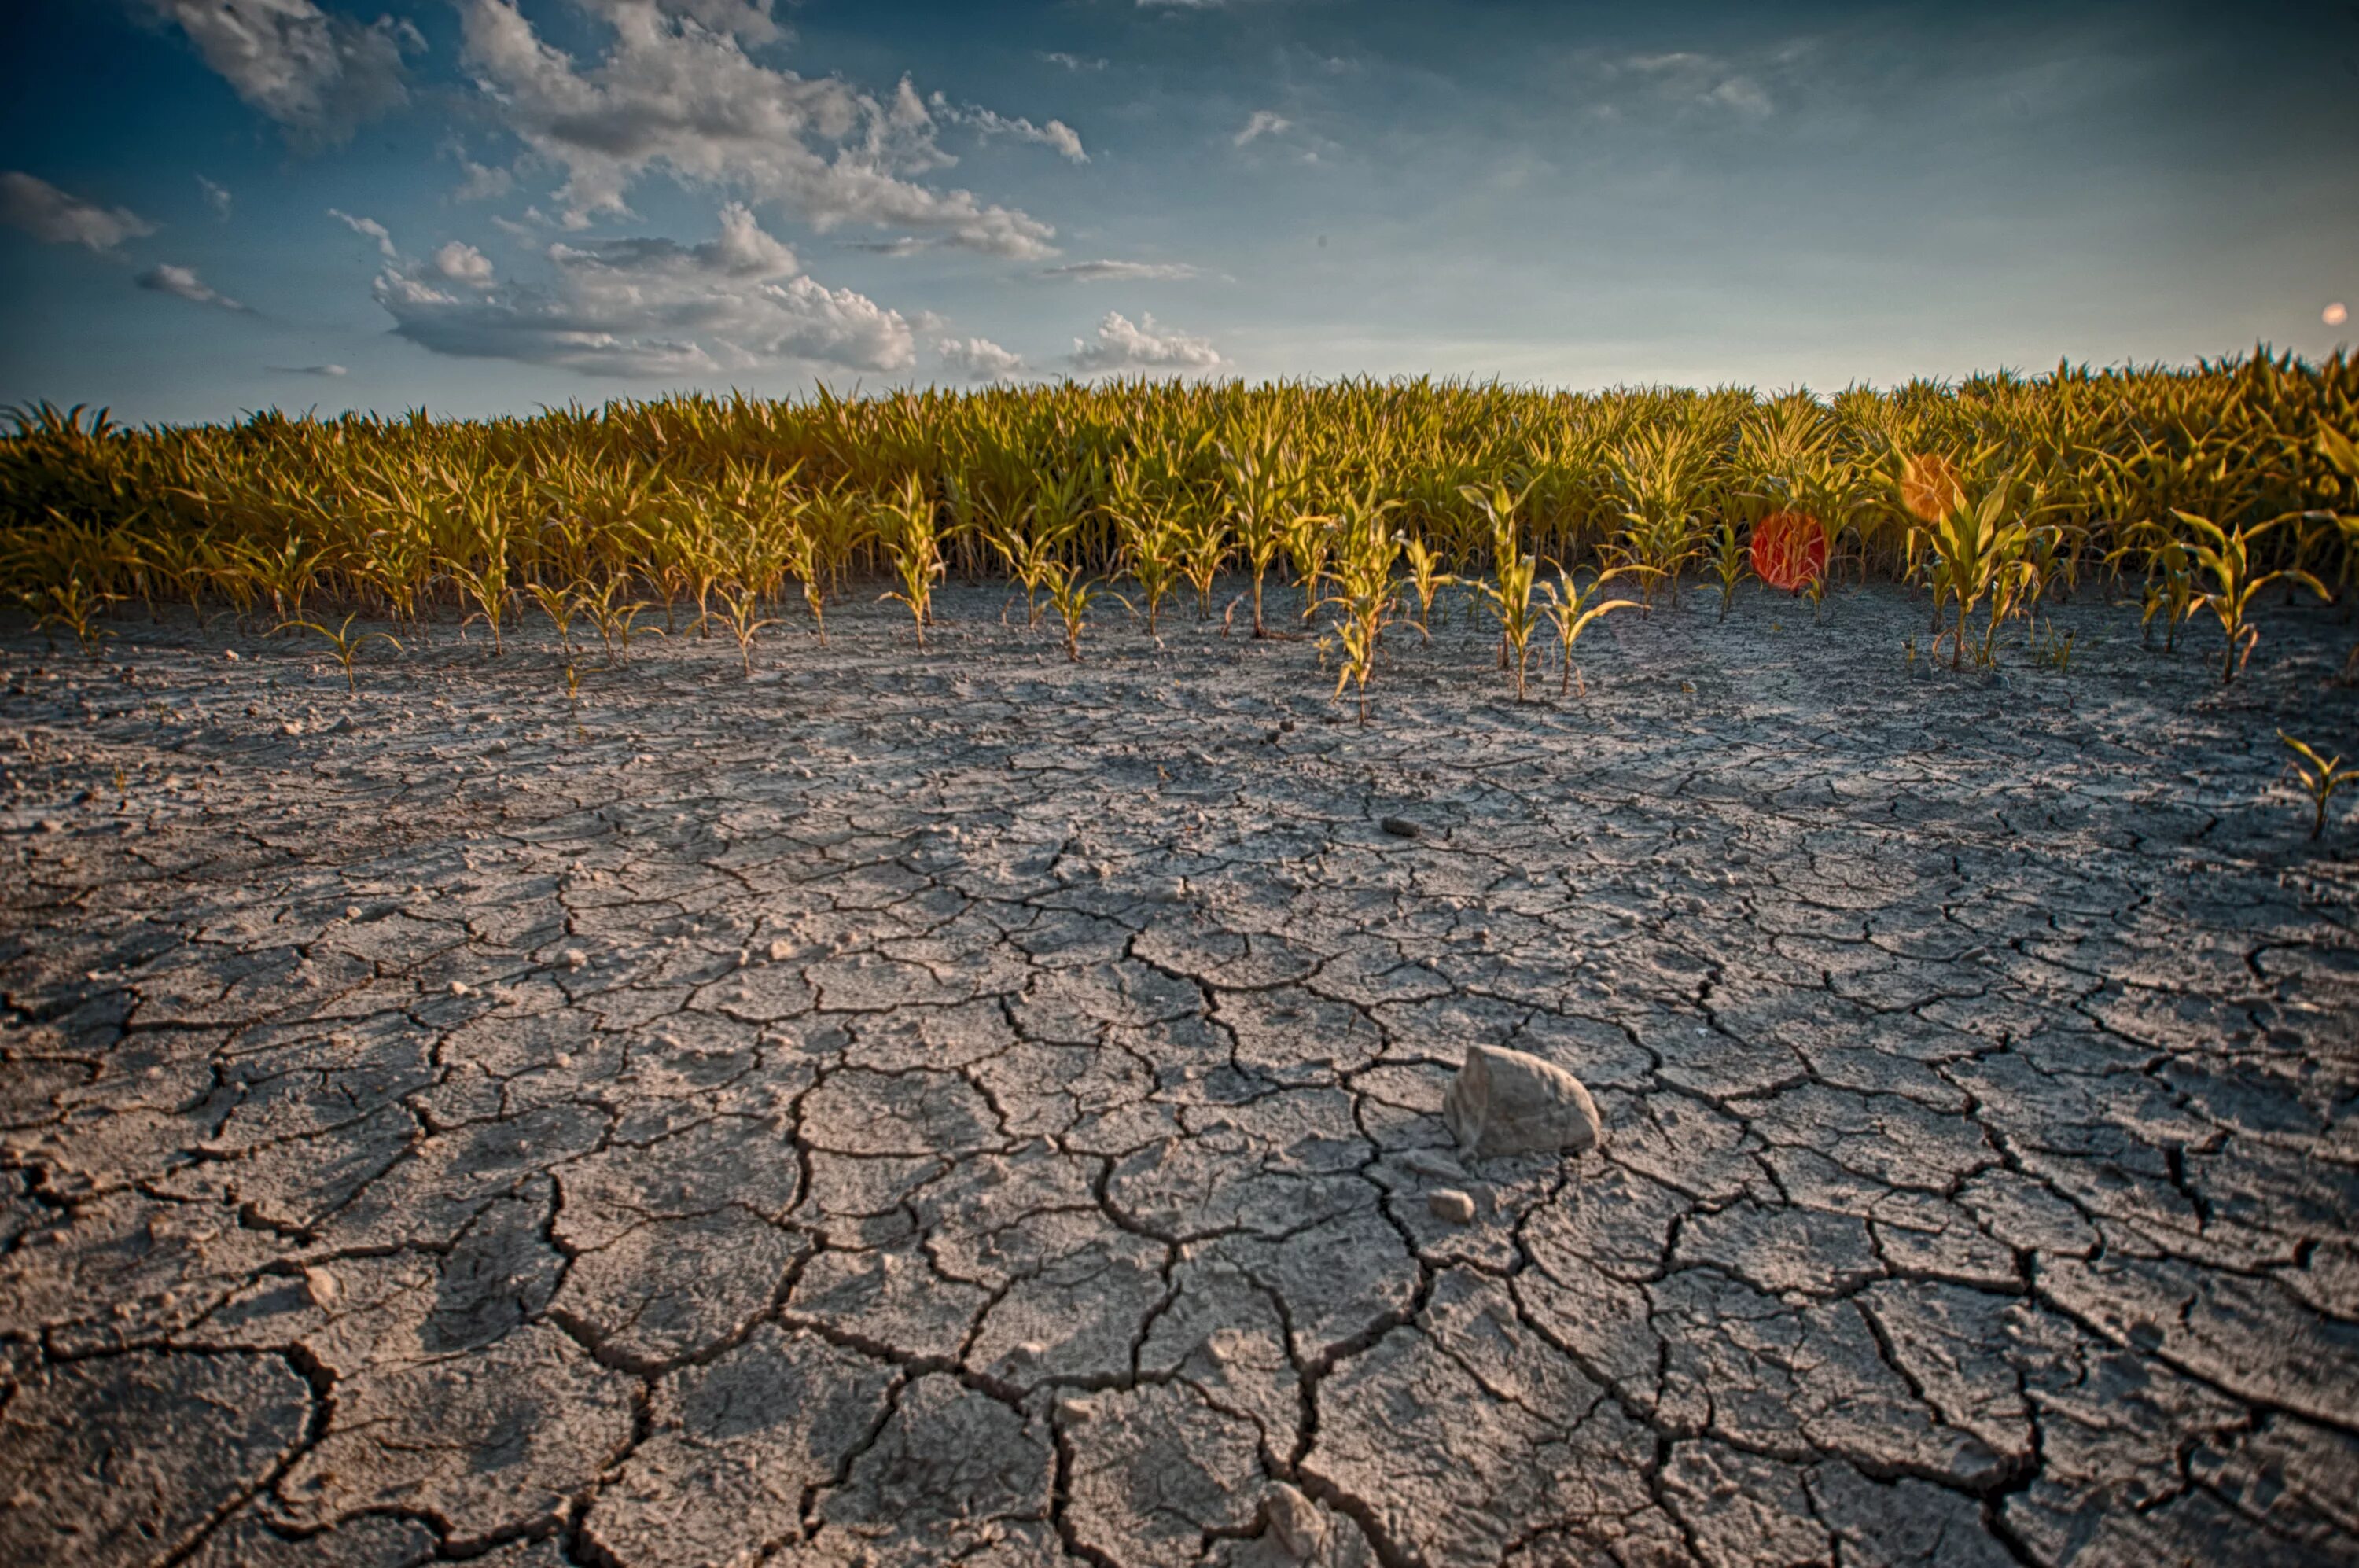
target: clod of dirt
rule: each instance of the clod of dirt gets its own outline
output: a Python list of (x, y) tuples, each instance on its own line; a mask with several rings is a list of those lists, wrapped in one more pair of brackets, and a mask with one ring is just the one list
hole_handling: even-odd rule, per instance
[(1443, 1120), (1464, 1151), (1477, 1158), (1521, 1152), (1584, 1151), (1601, 1143), (1603, 1130), (1594, 1102), (1584, 1085), (1569, 1072), (1525, 1052), (1477, 1044), (1472, 1047), (1443, 1100)]
[(1386, 816), (1380, 820), (1380, 826), (1383, 832), (1393, 836), (1408, 839), (1419, 837), (1423, 830), (1419, 824), (1408, 819), (1396, 816)]
[(1298, 1561), (1308, 1561), (1317, 1554), (1326, 1539), (1326, 1525), (1313, 1503), (1299, 1489), (1286, 1482), (1274, 1482), (1266, 1495), (1261, 1508), (1264, 1522), (1283, 1548)]
[(1475, 1203), (1469, 1193), (1454, 1189), (1437, 1189), (1429, 1193), (1428, 1200), (1429, 1210), (1435, 1217), (1454, 1225), (1470, 1225), (1475, 1217)]

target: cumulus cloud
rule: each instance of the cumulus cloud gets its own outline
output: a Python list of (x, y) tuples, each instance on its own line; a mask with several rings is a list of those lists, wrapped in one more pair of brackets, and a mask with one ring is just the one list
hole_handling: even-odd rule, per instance
[(693, 247), (665, 238), (636, 238), (548, 248), (554, 280), (544, 288), (505, 283), (458, 293), (412, 268), (389, 267), (375, 279), (375, 296), (396, 321), (396, 332), (436, 353), (455, 356), (502, 358), (607, 376), (695, 377), (800, 364), (887, 373), (915, 364), (913, 334), (906, 319), (850, 289), (831, 289), (802, 275), (793, 251), (760, 229), (749, 209), (734, 203), (723, 212), (720, 236)]
[(1191, 265), (1177, 263), (1149, 263), (1108, 259), (1100, 259), (1042, 268), (1039, 277), (1079, 282), (1107, 281), (1157, 281), (1191, 278), (1200, 275), (1200, 269)]
[(310, 376), (329, 378), (341, 378), (348, 374), (347, 368), (333, 362), (317, 365), (299, 366), (273, 365), (266, 368), (277, 374)]
[(323, 12), (312, 0), (145, 0), (147, 10), (183, 31), (207, 66), (226, 81), (242, 101), (277, 122), (297, 145), (332, 144), (346, 140), (357, 125), (408, 101), (403, 56), (424, 47), (423, 38), (408, 22), (385, 16), (368, 26)]
[(383, 256), (389, 260), (397, 258), (398, 254), (386, 228), (375, 220), (353, 215), (331, 207), (327, 212), (359, 234), (375, 242)]
[(974, 337), (963, 340), (943, 339), (935, 343), (936, 352), (947, 369), (978, 382), (1015, 379), (1027, 373), (1022, 356), (985, 338)]
[(1212, 369), (1224, 362), (1207, 338), (1161, 330), (1151, 313), (1144, 313), (1136, 324), (1120, 313), (1110, 311), (1100, 322), (1093, 341), (1075, 339), (1071, 365), (1082, 374), (1114, 372), (1197, 371)]
[(93, 251), (108, 251), (127, 239), (153, 234), (155, 227), (125, 208), (103, 209), (72, 195), (32, 175), (19, 171), (0, 172), (0, 220), (49, 244), (77, 244)]
[(1109, 62), (1102, 58), (1086, 58), (1061, 51), (1042, 52), (1039, 58), (1045, 61), (1072, 71), (1093, 71), (1104, 70)]
[(201, 175), (196, 177), (206, 201), (219, 221), (226, 222), (231, 216), (234, 200), (231, 192), (225, 188)]
[(494, 282), (494, 267), (490, 260), (473, 245), (454, 241), (440, 247), (432, 257), (433, 269), (441, 278), (473, 288), (489, 288)]
[(216, 307), (234, 313), (251, 313), (248, 307), (222, 295), (202, 282), (193, 269), (163, 263), (138, 276), (135, 281), (139, 288), (170, 295), (194, 303)]
[(1246, 123), (1233, 137), (1233, 145), (1241, 147), (1266, 135), (1277, 135), (1288, 130), (1291, 125), (1290, 120), (1271, 111), (1258, 109), (1251, 114)]
[(835, 78), (810, 79), (756, 62), (745, 52), (740, 36), (708, 27), (679, 0), (596, 0), (614, 34), (603, 55), (587, 69), (544, 40), (509, 0), (461, 0), (464, 63), (506, 126), (538, 158), (564, 170), (564, 221), (578, 228), (598, 214), (626, 214), (624, 197), (634, 182), (653, 170), (779, 205), (823, 232), (849, 223), (923, 231), (972, 249), (1026, 260), (1052, 256), (1054, 228), (1014, 209), (983, 202), (965, 190), (932, 190), (911, 178), (954, 161), (939, 147), (928, 107), (907, 81), (886, 99), (871, 96)]

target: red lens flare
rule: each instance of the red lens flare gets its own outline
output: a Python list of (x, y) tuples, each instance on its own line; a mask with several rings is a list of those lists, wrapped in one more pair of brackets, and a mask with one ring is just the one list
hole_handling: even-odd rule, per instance
[(1752, 532), (1751, 559), (1755, 573), (1764, 583), (1795, 593), (1818, 578), (1826, 567), (1829, 547), (1826, 533), (1817, 518), (1804, 512), (1781, 511), (1764, 517)]

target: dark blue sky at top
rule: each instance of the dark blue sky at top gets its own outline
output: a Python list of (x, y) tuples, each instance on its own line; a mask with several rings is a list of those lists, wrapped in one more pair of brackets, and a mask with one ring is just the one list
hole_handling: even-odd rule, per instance
[(219, 419), (265, 406), (492, 412), (695, 387), (770, 392), (1114, 374), (1311, 377), (1430, 374), (1582, 387), (1646, 382), (1834, 387), (2073, 361), (2184, 361), (2267, 343), (2317, 357), (2348, 336), (2325, 307), (2359, 299), (2359, 6), (1413, 5), (1347, 0), (913, 5), (830, 0), (19, 0), (0, 16), (0, 398), (92, 402), (137, 419)]

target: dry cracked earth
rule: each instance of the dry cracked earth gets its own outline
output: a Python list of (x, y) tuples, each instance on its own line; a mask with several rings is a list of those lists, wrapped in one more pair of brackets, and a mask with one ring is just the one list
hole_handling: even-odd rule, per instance
[[(6, 634), (0, 944), (0, 1560), (12, 1563), (984, 1564), (2359, 1563), (2359, 878), (2349, 821), (2311, 846), (2274, 730), (2349, 747), (2354, 701), (2325, 682), (2352, 633), (2332, 614), (2274, 612), (2250, 676), (2223, 693), (2195, 651), (2144, 652), (2132, 610), (2076, 606), (2071, 671), (2012, 668), (2001, 684), (1903, 664), (1924, 608), (1889, 590), (1674, 612), (1604, 621), (1583, 645), (1584, 695), (1509, 702), (1479, 630), (1400, 633), (1368, 729), (1333, 721), (1311, 643), (1232, 640), (1177, 612), (1159, 648), (1127, 626), (1093, 628), (1078, 668), (985, 588), (950, 592), (922, 654), (895, 606), (847, 608), (831, 647), (776, 633), (749, 684), (723, 644), (642, 639), (626, 668), (587, 675), (577, 725), (545, 636), (493, 659), (450, 629), (364, 657), (357, 700), (314, 646), (128, 623), (103, 666)], [(1473, 1043), (1513, 1046), (1574, 1071), (1595, 1091), (1608, 1141), (1580, 1157), (1461, 1158), (1437, 1111)]]

